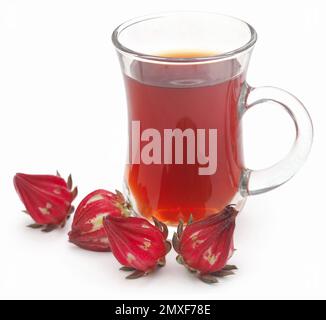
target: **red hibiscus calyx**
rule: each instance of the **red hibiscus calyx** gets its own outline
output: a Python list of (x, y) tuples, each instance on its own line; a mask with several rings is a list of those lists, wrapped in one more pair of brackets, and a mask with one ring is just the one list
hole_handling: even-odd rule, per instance
[(104, 226), (108, 236), (112, 252), (115, 257), (123, 266), (120, 270), (134, 272), (126, 278), (129, 279), (136, 279), (154, 272), (159, 267), (164, 267), (166, 263), (166, 259), (165, 258), (172, 248), (171, 243), (167, 240), (168, 234), (168, 229), (166, 225), (156, 219), (154, 219), (155, 226), (145, 219), (136, 217), (130, 217), (126, 218), (109, 216), (104, 219)]
[(43, 232), (49, 232), (57, 228), (63, 228), (74, 210), (72, 203), (75, 199), (77, 197), (78, 191), (77, 187), (73, 188), (73, 182), (71, 174), (66, 182), (57, 172), (57, 175), (33, 175), (18, 173), (14, 178), (14, 186), (19, 196), (25, 207), (24, 212), (31, 216), (35, 223), (28, 226), (31, 228), (38, 229), (42, 229)]
[(183, 222), (180, 222), (178, 229), (173, 238), (173, 247), (178, 254), (177, 261), (184, 266), (191, 272), (198, 276), (200, 280), (210, 284), (218, 282), (218, 278), (232, 275), (237, 268), (231, 265), (227, 265), (228, 260), (231, 258), (235, 250), (233, 237), (235, 228), (235, 222), (238, 212), (233, 205), (229, 205), (222, 211), (203, 220), (192, 223), (192, 221), (184, 228)]
[(101, 252), (107, 252), (111, 250), (107, 234), (104, 228), (103, 221), (108, 215), (119, 217), (127, 217), (131, 215), (131, 206), (125, 199), (121, 192), (117, 191), (114, 193), (101, 189), (93, 192), (84, 198), (77, 208), (74, 218), (71, 230), (69, 234), (69, 241), (83, 249)]

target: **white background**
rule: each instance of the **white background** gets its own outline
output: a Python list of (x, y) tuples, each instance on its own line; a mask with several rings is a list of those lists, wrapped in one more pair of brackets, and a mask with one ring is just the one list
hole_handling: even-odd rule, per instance
[[(324, 210), (326, 167), (325, 142), (326, 131), (325, 118), (325, 8), (322, 0), (298, 1), (227, 0), (223, 1), (194, 0), (162, 1), (38, 0), (0, 0), (0, 284), (0, 298), (103, 299), (303, 299), (326, 298), (326, 214)], [(154, 275), (134, 282), (126, 281), (112, 255), (82, 251), (66, 242), (70, 225), (64, 230), (46, 234), (25, 228), (30, 219), (19, 211), (23, 208), (13, 188), (12, 179), (16, 172), (37, 173), (54, 173), (57, 169), (66, 175), (72, 173), (80, 189), (79, 200), (89, 192), (101, 187), (113, 190), (121, 186), (126, 147), (127, 127), (124, 90), (118, 62), (110, 38), (111, 31), (120, 23), (132, 17), (149, 13), (183, 9), (221, 12), (244, 19), (256, 27), (259, 37), (249, 69), (248, 81), (252, 86), (271, 85), (282, 87), (297, 95), (306, 105), (314, 121), (315, 129), (315, 141), (309, 161), (293, 180), (276, 191), (249, 199), (246, 207), (239, 219), (236, 235), (237, 252), (232, 260), (240, 269), (236, 276), (222, 281), (218, 286), (208, 286), (196, 280), (174, 261), (174, 252), (169, 255), (167, 267)], [(294, 138), (293, 126), (287, 114), (278, 108), (261, 107), (249, 112), (244, 119), (246, 163), (250, 168), (260, 168), (272, 164), (286, 154)]]

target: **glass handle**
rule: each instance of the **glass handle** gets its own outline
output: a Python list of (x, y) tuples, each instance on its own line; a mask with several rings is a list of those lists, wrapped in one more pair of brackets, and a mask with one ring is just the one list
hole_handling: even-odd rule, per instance
[(255, 106), (268, 102), (276, 103), (282, 106), (290, 115), (294, 122), (296, 131), (296, 138), (294, 144), (285, 159), (266, 169), (258, 170), (245, 169), (242, 178), (240, 191), (243, 196), (255, 195), (270, 191), (280, 186), (292, 178), (301, 167), (305, 161), (310, 152), (313, 139), (313, 125), (309, 114), (303, 104), (293, 95), (281, 89), (272, 87), (267, 87), (253, 88), (249, 87), (247, 93), (247, 99), (245, 111)]

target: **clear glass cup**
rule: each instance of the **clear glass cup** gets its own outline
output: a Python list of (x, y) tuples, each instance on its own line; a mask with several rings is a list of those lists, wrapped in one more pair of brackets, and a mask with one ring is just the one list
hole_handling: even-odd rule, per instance
[[(248, 196), (263, 193), (278, 187), (290, 179), (304, 163), (310, 151), (313, 138), (313, 127), (309, 114), (301, 102), (289, 92), (273, 87), (252, 88), (246, 81), (246, 74), (251, 54), (257, 39), (256, 31), (247, 23), (235, 18), (214, 13), (176, 12), (133, 19), (121, 25), (114, 31), (112, 39), (117, 50), (125, 82), (129, 114), (129, 138), (128, 159), (125, 172), (126, 195), (138, 213), (148, 218), (154, 217), (174, 226), (180, 219), (187, 221), (191, 213), (196, 221), (218, 212), (230, 203), (242, 208)], [(296, 132), (294, 145), (285, 158), (269, 168), (256, 171), (246, 167), (243, 160), (241, 121), (243, 115), (248, 109), (266, 102), (271, 102), (281, 105), (294, 121)]]

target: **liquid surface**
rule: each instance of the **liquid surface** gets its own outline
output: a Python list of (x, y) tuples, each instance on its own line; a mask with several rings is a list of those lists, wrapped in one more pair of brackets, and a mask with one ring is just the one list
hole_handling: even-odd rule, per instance
[[(170, 65), (168, 69), (163, 65), (136, 62), (133, 67), (135, 76), (141, 79), (140, 81), (126, 76), (125, 81), (127, 91), (129, 111), (129, 121), (140, 121), (142, 131), (148, 128), (156, 128), (163, 136), (164, 129), (207, 129), (217, 129), (218, 135), (217, 147), (218, 151), (217, 160), (217, 172), (209, 176), (202, 176), (198, 174), (199, 164), (156, 164), (146, 165), (142, 163), (126, 165), (125, 180), (141, 214), (149, 218), (153, 215), (162, 221), (172, 225), (177, 224), (180, 219), (187, 221), (192, 213), (195, 220), (201, 219), (222, 209), (229, 204), (238, 192), (241, 174), (243, 167), (241, 130), (238, 117), (238, 102), (244, 77), (240, 74), (229, 80), (218, 82), (225, 77), (229, 77), (230, 70), (234, 70), (236, 64), (232, 60), (222, 65), (201, 66), (191, 65), (181, 68), (175, 65)], [(200, 85), (192, 84), (191, 79), (200, 80)], [(149, 142), (139, 144), (141, 149)], [(205, 140), (208, 149), (208, 133)], [(182, 84), (183, 76), (187, 81)], [(186, 158), (186, 148), (183, 154)]]
[(209, 57), (218, 55), (218, 53), (217, 52), (209, 51), (200, 51), (187, 50), (183, 51), (171, 51), (161, 52), (157, 54), (157, 55), (161, 57), (172, 58), (198, 58)]

